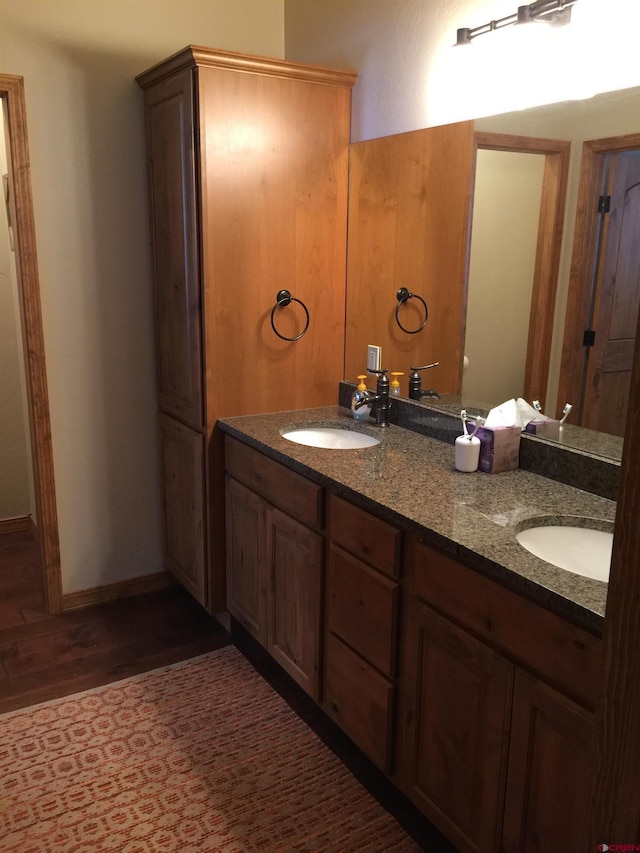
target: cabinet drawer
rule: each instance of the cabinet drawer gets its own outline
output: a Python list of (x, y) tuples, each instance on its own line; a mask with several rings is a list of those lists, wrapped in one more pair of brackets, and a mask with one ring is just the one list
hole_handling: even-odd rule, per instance
[(329, 551), (327, 582), (327, 627), (364, 657), (386, 676), (393, 677), (395, 668), (395, 657), (398, 585), (332, 544)]
[(410, 540), (410, 559), (415, 575), (415, 594), (514, 659), (528, 666), (550, 683), (588, 708), (593, 709), (599, 683), (601, 651), (601, 640), (534, 603), (416, 540)]
[(402, 533), (394, 527), (337, 496), (330, 494), (328, 500), (328, 526), (331, 539), (346, 550), (383, 572), (398, 577), (399, 571)]
[(313, 529), (320, 529), (322, 525), (322, 487), (228, 435), (225, 440), (225, 467), (229, 474), (263, 497), (272, 504)]
[(338, 639), (328, 632), (326, 639), (324, 675), (324, 697), (323, 706), (329, 715), (372, 761), (385, 771), (390, 772), (392, 757), (392, 716), (393, 688), (389, 681), (382, 676)]

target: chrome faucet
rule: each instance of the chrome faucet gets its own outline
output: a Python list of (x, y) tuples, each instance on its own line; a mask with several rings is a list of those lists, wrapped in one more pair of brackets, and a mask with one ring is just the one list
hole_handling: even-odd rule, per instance
[(427, 365), (410, 368), (412, 372), (409, 377), (409, 398), (413, 400), (419, 400), (425, 397), (430, 397), (435, 399), (439, 399), (439, 395), (434, 389), (422, 390), (421, 386), (422, 378), (419, 371), (435, 367), (439, 365), (439, 361)]
[(375, 421), (377, 426), (384, 427), (389, 427), (389, 413), (390, 409), (389, 388), (390, 383), (387, 374), (387, 369), (380, 370), (370, 370), (369, 372), (377, 375), (377, 385), (375, 394), (367, 389), (366, 391), (356, 391), (353, 396), (352, 401), (352, 408), (356, 410), (365, 405), (370, 405), (376, 402)]

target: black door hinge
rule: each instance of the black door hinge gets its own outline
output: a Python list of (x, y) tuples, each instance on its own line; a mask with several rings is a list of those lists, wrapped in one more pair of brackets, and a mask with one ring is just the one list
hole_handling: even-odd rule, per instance
[(609, 195), (600, 195), (598, 202), (598, 206), (597, 210), (599, 214), (604, 214), (609, 212), (610, 208), (611, 196)]
[(595, 330), (588, 329), (584, 331), (583, 338), (583, 347), (590, 347), (594, 346), (595, 342)]

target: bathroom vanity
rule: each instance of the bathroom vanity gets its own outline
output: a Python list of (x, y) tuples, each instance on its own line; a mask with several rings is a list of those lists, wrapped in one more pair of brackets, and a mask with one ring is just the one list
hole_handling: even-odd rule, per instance
[[(615, 503), (522, 470), (495, 475), (458, 473), (453, 466), (453, 446), (394, 426), (384, 429), (357, 423), (340, 407), (224, 419), (217, 423), (225, 438), (228, 609), (345, 732), (458, 848), (465, 851), (571, 849), (584, 826), (594, 703), (598, 688), (606, 583), (577, 576), (539, 560), (519, 545), (514, 533), (531, 519), (566, 514), (614, 521)], [(379, 437), (379, 445), (355, 450), (327, 450), (291, 443), (280, 434), (291, 427), (341, 425)]]

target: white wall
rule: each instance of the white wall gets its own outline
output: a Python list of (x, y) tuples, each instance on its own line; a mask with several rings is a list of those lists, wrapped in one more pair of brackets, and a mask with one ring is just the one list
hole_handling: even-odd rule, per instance
[(469, 47), (453, 48), (458, 27), (472, 28), (515, 12), (521, 0), (302, 0), (285, 0), (285, 27), (286, 57), (295, 60), (354, 67), (361, 74), (354, 90), (353, 142), (360, 140), (577, 97), (640, 84), (636, 40), (640, 22), (640, 4), (635, 0), (580, 0), (573, 9), (571, 26), (551, 32), (545, 25), (508, 29), (481, 37)]
[(22, 75), (25, 80), (35, 216), (52, 429), (64, 593), (156, 572), (162, 568), (151, 296), (146, 199), (142, 97), (134, 76), (190, 43), (279, 57), (284, 53), (283, 0), (0, 0), (0, 67), (3, 72)]

